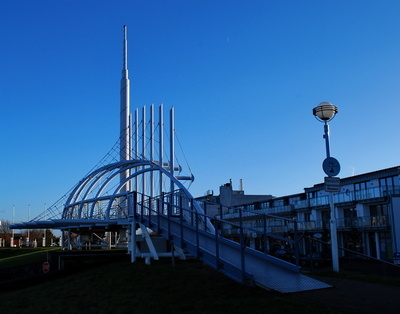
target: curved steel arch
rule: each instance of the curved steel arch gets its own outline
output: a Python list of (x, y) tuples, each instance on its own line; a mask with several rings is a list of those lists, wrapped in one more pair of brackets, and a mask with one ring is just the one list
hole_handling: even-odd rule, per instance
[[(81, 202), (78, 200), (84, 191), (87, 190), (85, 194), (82, 199), (85, 199), (90, 192), (92, 191), (95, 184), (111, 171), (115, 169), (120, 167), (124, 162), (116, 162), (99, 168), (95, 170), (82, 179), (74, 188), (71, 192), (66, 202), (69, 205)], [(142, 162), (139, 160), (131, 160), (131, 162)]]
[(66, 204), (70, 204), (73, 198), (75, 200), (79, 197), (86, 185), (88, 183), (95, 178), (96, 174), (102, 171), (108, 172), (107, 171), (107, 169), (118, 163), (113, 163), (115, 164), (109, 164), (105, 166), (99, 168), (95, 170), (85, 177), (74, 187), (69, 196), (66, 202)]
[[(86, 200), (87, 196), (93, 191), (96, 184), (105, 176), (114, 170), (119, 168), (119, 171), (110, 174), (110, 175), (100, 187), (99, 187), (95, 197), (93, 199), (99, 198), (102, 194), (107, 185), (117, 176), (133, 167), (138, 167), (146, 165), (147, 163), (140, 160), (131, 160), (131, 162), (135, 163), (132, 167), (131, 163), (130, 163), (124, 167), (118, 163), (117, 167), (111, 167), (111, 169), (103, 170), (103, 172), (93, 180), (89, 181), (93, 183), (91, 183), (86, 190), (82, 199), (82, 200)], [(83, 202), (77, 202), (81, 204), (78, 210), (78, 216), (80, 216), (83, 207), (85, 203)], [(128, 180), (126, 180), (119, 185), (118, 191), (114, 192), (113, 195), (114, 195), (125, 185)], [(90, 211), (92, 214), (95, 202), (94, 202)], [(86, 188), (83, 186), (82, 191)]]
[[(98, 168), (89, 174), (80, 181), (70, 194), (64, 207), (62, 218), (72, 218), (81, 219), (83, 207), (92, 203), (87, 210), (89, 218), (93, 217), (96, 204), (100, 201), (108, 201), (106, 212), (106, 217), (109, 217), (109, 212), (115, 199), (127, 195), (128, 192), (120, 193), (122, 187), (130, 180), (140, 175), (150, 172), (156, 171), (162, 175), (173, 181), (176, 186), (184, 193), (186, 197), (193, 199), (193, 197), (183, 184), (174, 176), (168, 171), (154, 162), (143, 160), (131, 159), (133, 160), (121, 161)], [(128, 170), (134, 170), (135, 170), (130, 176), (119, 182), (111, 195), (103, 195), (105, 188), (120, 174)], [(106, 175), (110, 175), (97, 187), (98, 191), (95, 191), (96, 184), (100, 182)], [(88, 198), (89, 194), (94, 191), (96, 192), (95, 197)], [(147, 167), (139, 170), (138, 167)]]

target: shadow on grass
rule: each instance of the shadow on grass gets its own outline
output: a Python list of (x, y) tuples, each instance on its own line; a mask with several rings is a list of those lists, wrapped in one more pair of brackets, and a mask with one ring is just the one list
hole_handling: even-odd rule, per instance
[[(287, 299), (282, 294), (255, 287), (245, 287), (229, 279), (211, 268), (196, 260), (177, 261), (173, 269), (170, 260), (154, 261), (152, 265), (146, 265), (139, 261), (133, 264), (128, 262), (118, 262), (86, 269), (78, 272), (61, 273), (50, 280), (19, 289), (15, 291), (3, 292), (0, 296), (0, 312), (24, 313), (33, 312), (70, 313), (82, 312), (89, 313), (262, 313), (320, 313), (321, 307), (313, 305), (300, 305)], [(332, 313), (327, 307), (324, 312)]]

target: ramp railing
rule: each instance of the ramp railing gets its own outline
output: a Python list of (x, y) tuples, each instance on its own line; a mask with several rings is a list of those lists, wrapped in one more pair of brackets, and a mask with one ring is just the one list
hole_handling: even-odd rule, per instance
[[(284, 236), (272, 233), (277, 221), (284, 220), (283, 226), (290, 226), (290, 222), (296, 229), (296, 222), (276, 216), (266, 218), (263, 222), (263, 228), (248, 226), (245, 218), (249, 214), (245, 211), (239, 210), (239, 218), (236, 222), (223, 219), (217, 215), (212, 216), (205, 213), (202, 207), (194, 200), (186, 197), (181, 191), (177, 190), (173, 193), (164, 194), (153, 198), (134, 192), (128, 196), (132, 198), (128, 212), (129, 217), (135, 221), (141, 223), (163, 237), (192, 255), (231, 278), (243, 284), (251, 285), (255, 284), (265, 288), (277, 290), (283, 292), (292, 292), (325, 288), (330, 286), (300, 274), (300, 268), (293, 264), (277, 258), (249, 246), (248, 237), (253, 233), (261, 234), (265, 237), (292, 241), (294, 245), (296, 240), (285, 238)], [(225, 237), (228, 226), (230, 230), (237, 230), (238, 237)], [(269, 220), (273, 222), (271, 226)]]

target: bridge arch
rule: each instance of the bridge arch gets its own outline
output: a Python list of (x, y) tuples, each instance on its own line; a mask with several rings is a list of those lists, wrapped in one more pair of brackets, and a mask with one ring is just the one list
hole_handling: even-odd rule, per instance
[[(135, 192), (139, 192), (143, 195), (150, 195), (156, 197), (164, 193), (169, 193), (174, 191), (155, 191), (155, 189), (147, 191), (141, 186), (131, 190), (125, 191), (122, 189), (130, 182), (144, 176), (149, 173), (158, 176), (158, 180), (172, 182), (186, 198), (193, 199), (191, 194), (178, 178), (173, 175), (173, 172), (167, 170), (156, 163), (151, 161), (134, 159), (130, 160), (117, 162), (104, 166), (95, 170), (82, 179), (71, 192), (65, 204), (61, 219), (110, 219), (110, 211), (116, 201), (122, 198), (126, 198), (129, 193)], [(102, 203), (101, 208), (106, 209), (99, 214), (99, 210), (96, 211), (96, 206)], [(127, 172), (131, 174), (122, 180), (120, 180), (120, 175)]]

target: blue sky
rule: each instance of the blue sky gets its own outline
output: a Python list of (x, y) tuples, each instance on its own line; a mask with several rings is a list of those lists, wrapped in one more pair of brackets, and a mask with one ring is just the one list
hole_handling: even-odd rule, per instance
[(177, 133), (190, 167), (196, 178), (190, 190), (194, 196), (201, 196), (211, 188), (217, 193), (220, 186), (232, 179), (234, 188), (239, 189), (239, 180), (243, 179), (246, 194), (271, 194), (278, 196), (302, 192), (304, 188), (323, 181), (322, 161), (325, 157), (323, 126), (312, 115), (312, 108), (326, 100), (339, 107), (339, 114), (331, 123), (331, 154), (341, 162), (342, 170), (339, 176), (344, 177), (399, 165), (398, 120), (400, 113), (400, 18), (400, 2), (359, 0), (345, 1), (304, 0), (300, 1), (207, 1), (135, 1), (23, 1), (0, 2), (0, 93), (1, 97), (0, 134), (1, 143), (0, 218), (11, 221), (13, 204), (16, 210), (15, 222), (27, 220), (29, 203), (31, 219), (56, 201), (83, 177), (109, 150), (116, 141), (119, 133), (119, 82), (121, 74), (122, 26), (128, 25), (131, 109), (163, 103), (165, 108), (175, 107)]

